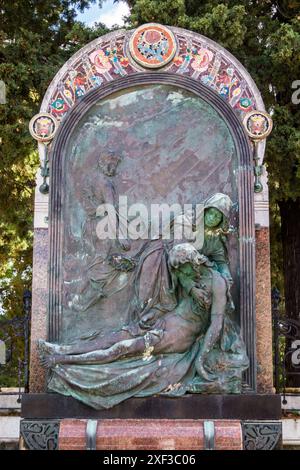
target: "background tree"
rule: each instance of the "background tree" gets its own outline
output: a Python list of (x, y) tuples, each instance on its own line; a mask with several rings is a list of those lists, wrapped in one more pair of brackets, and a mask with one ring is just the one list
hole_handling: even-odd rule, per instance
[[(22, 302), (24, 288), (31, 288), (33, 220), (33, 203), (35, 176), (39, 163), (36, 144), (29, 134), (28, 125), (32, 116), (38, 112), (44, 94), (53, 77), (65, 61), (79, 48), (91, 40), (107, 32), (107, 28), (100, 24), (91, 29), (75, 21), (76, 14), (92, 2), (81, 0), (16, 0), (12, 2), (0, 0), (0, 79), (6, 84), (6, 104), (0, 104), (0, 314), (0, 319), (23, 315)], [(7, 373), (0, 377), (0, 386), (15, 384), (16, 378), (16, 361)], [(14, 357), (14, 362), (20, 353), (20, 347), (16, 345), (17, 353)]]

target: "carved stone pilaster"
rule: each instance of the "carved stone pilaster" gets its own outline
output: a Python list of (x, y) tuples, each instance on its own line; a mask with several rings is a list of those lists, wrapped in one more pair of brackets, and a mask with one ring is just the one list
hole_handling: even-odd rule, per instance
[(27, 420), (25, 419), (20, 422), (20, 434), (24, 441), (25, 445), (28, 450), (58, 450), (59, 420)]

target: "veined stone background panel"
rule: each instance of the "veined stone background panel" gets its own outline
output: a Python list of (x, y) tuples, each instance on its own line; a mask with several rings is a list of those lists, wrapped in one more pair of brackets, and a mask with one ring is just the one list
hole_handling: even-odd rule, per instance
[(256, 339), (257, 361), (257, 384), (259, 393), (270, 393), (274, 392), (273, 385), (273, 364), (272, 341), (272, 321), (271, 298), (271, 282), (270, 259), (270, 252), (269, 229), (266, 227), (256, 230)]
[[(61, 341), (66, 342), (78, 338), (78, 334), (90, 334), (101, 329), (120, 328), (129, 321), (133, 285), (131, 272), (123, 273), (124, 283), (118, 292), (92, 306), (84, 312), (76, 313), (69, 305), (70, 299), (80, 292), (89, 274), (89, 265), (98, 256), (121, 252), (115, 240), (99, 240), (96, 234), (96, 221), (89, 219), (84, 206), (85, 191), (95, 189), (95, 196), (101, 194), (102, 174), (98, 164), (99, 156), (105, 152), (112, 151), (121, 157), (116, 176), (111, 178), (117, 194), (127, 197), (128, 209), (134, 204), (143, 204), (148, 211), (149, 219), (144, 221), (147, 229), (153, 204), (180, 204), (182, 213), (185, 204), (201, 204), (208, 197), (218, 192), (228, 194), (236, 205), (238, 201), (238, 157), (233, 138), (227, 124), (212, 106), (191, 92), (175, 86), (154, 84), (127, 89), (108, 96), (92, 107), (77, 125), (70, 139), (63, 170), (64, 179), (63, 214), (64, 223), (62, 264), (63, 268), (62, 321)], [(237, 227), (236, 232), (230, 236), (229, 256), (234, 282), (233, 292), (238, 313), (239, 308), (238, 241)], [(151, 237), (149, 230), (145, 240), (131, 240), (131, 249), (126, 253), (133, 258)], [(100, 277), (103, 269), (99, 266), (100, 272), (95, 268), (94, 278)], [(167, 219), (161, 222), (162, 227), (171, 223)]]
[(37, 339), (47, 337), (47, 316), (48, 294), (47, 286), (48, 278), (49, 248), (48, 250), (48, 229), (34, 229), (33, 262), (32, 302), (31, 326), (30, 368), (29, 387), (31, 392), (43, 392), (46, 388), (46, 371), (40, 364), (37, 348)]

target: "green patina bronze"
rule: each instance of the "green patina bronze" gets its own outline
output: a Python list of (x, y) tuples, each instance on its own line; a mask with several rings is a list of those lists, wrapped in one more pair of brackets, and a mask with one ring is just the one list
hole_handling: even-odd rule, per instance
[[(92, 338), (82, 339), (74, 344), (58, 345), (40, 341), (39, 345), (43, 364), (51, 369), (49, 388), (54, 391), (75, 397), (95, 408), (109, 408), (132, 396), (143, 397), (157, 394), (180, 396), (186, 393), (240, 393), (242, 373), (248, 366), (246, 351), (237, 326), (232, 317), (234, 309), (230, 292), (232, 280), (228, 265), (226, 245), (226, 229), (230, 200), (227, 195), (217, 194), (206, 201), (204, 214), (205, 228), (204, 242), (200, 251), (191, 242), (176, 243), (160, 239), (152, 241), (141, 255), (135, 267), (136, 296), (132, 302), (132, 321), (121, 329), (103, 333), (99, 332)], [(146, 262), (149, 269), (152, 262), (153, 270), (142, 271)]]
[[(176, 397), (189, 393), (240, 393), (242, 388), (242, 374), (249, 364), (245, 346), (240, 334), (234, 305), (238, 296), (238, 242), (230, 225), (232, 200), (237, 201), (236, 152), (233, 140), (226, 123), (210, 105), (191, 93), (172, 86), (144, 86), (113, 95), (93, 107), (78, 125), (68, 149), (66, 176), (66, 199), (63, 206), (64, 216), (63, 250), (64, 284), (62, 303), (63, 318), (60, 345), (40, 340), (39, 347), (42, 362), (49, 370), (49, 390), (74, 397), (97, 409), (112, 407), (131, 397), (143, 397), (159, 394)], [(195, 217), (188, 213), (176, 213), (168, 227), (172, 236), (164, 239), (164, 223), (152, 238), (135, 240), (122, 235), (124, 219), (118, 203), (120, 194), (128, 194), (129, 203), (203, 203), (203, 210)], [(96, 233), (99, 222), (99, 204), (108, 204), (115, 208), (118, 234), (114, 240), (99, 240)], [(180, 240), (174, 236), (176, 227), (184, 218), (188, 229)], [(115, 221), (108, 218), (108, 226)]]

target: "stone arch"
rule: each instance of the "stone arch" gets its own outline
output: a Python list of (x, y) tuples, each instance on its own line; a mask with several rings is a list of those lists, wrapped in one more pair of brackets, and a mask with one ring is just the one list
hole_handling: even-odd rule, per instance
[(50, 258), (49, 281), (49, 340), (54, 341), (59, 341), (63, 313), (62, 306), (62, 273), (63, 215), (62, 208), (64, 203), (65, 177), (66, 170), (64, 163), (68, 141), (77, 123), (88, 111), (94, 104), (115, 92), (139, 85), (154, 84), (164, 84), (173, 85), (188, 90), (201, 98), (212, 106), (224, 120), (229, 128), (235, 143), (238, 157), (239, 207), (240, 221), (239, 225), (240, 293), (240, 319), (244, 337), (250, 358), (251, 366), (247, 372), (245, 380), (248, 390), (255, 390), (256, 384), (255, 320), (255, 278), (253, 180), (252, 160), (250, 147), (242, 124), (238, 116), (229, 104), (210, 88), (192, 78), (166, 71), (159, 71), (155, 72), (141, 72), (116, 79), (92, 90), (80, 99), (66, 115), (53, 143), (50, 158), (51, 165), (50, 182)]
[[(119, 78), (144, 73), (145, 69), (134, 61), (129, 50), (130, 39), (136, 30), (126, 30), (122, 29), (107, 34), (93, 40), (78, 51), (62, 66), (53, 79), (44, 96), (41, 107), (39, 112), (48, 112), (56, 117), (60, 124), (65, 118), (76, 103), (82, 99), (81, 92), (85, 95), (97, 87), (101, 88)], [(179, 76), (186, 76), (212, 90), (230, 105), (241, 122), (246, 112), (252, 109), (265, 110), (264, 104), (259, 91), (253, 79), (244, 67), (231, 53), (214, 41), (200, 34), (180, 28), (170, 26), (169, 28), (175, 36), (177, 47), (176, 53), (172, 61), (160, 69), (151, 71), (156, 74), (162, 71), (173, 73)], [(269, 227), (267, 175), (265, 168), (262, 175), (263, 192), (254, 196), (255, 222), (263, 227)], [(93, 65), (90, 56), (97, 50), (105, 51), (109, 50), (108, 58), (111, 66), (107, 73), (96, 71), (93, 79), (88, 79), (89, 71)], [(36, 208), (35, 227), (47, 228), (48, 196), (36, 192)], [(214, 71), (214, 82), (205, 81), (207, 70), (197, 71), (194, 66), (200, 51), (205, 49), (211, 54), (210, 65)], [(265, 141), (261, 141), (258, 145), (258, 153), (261, 164), (264, 160)], [(77, 97), (74, 82), (78, 77), (85, 83)], [(45, 146), (41, 142), (38, 145), (41, 162), (45, 157)], [(229, 83), (229, 94), (223, 93), (225, 82)], [(37, 174), (37, 187), (41, 184), (41, 176)], [(117, 58), (118, 70), (111, 65)], [(248, 107), (240, 106), (242, 101), (250, 103)], [(60, 102), (61, 109), (56, 109), (54, 104)], [(111, 51), (117, 50), (116, 55)], [(240, 94), (236, 93), (239, 88)]]

